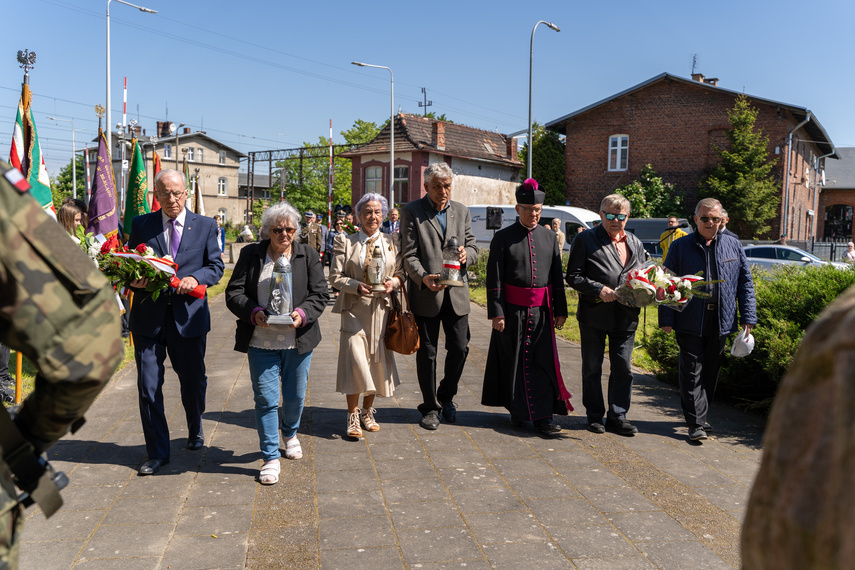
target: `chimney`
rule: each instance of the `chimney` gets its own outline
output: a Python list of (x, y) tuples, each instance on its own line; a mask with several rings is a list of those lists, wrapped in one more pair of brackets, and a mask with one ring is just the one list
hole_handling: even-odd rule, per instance
[(142, 127), (138, 125), (135, 125), (133, 128), (135, 136), (138, 137), (142, 134)]
[(710, 78), (703, 81), (706, 83), (717, 87), (719, 79), (717, 78)]
[(705, 78), (703, 74), (697, 73), (692, 73), (691, 76), (692, 80), (697, 81), (703, 83)]
[(444, 122), (440, 121), (434, 121), (432, 125), (431, 144), (439, 150), (445, 150), (445, 126)]
[(506, 148), (507, 158), (511, 160), (516, 160), (518, 155), (517, 144), (517, 140), (514, 136), (506, 139)]
[(188, 135), (186, 134), (191, 134), (191, 128), (189, 127), (184, 127), (183, 132), (183, 134)]
[(696, 73), (691, 74), (692, 80), (711, 85), (717, 86), (719, 79), (717, 78), (705, 78), (704, 74)]
[(157, 121), (157, 137), (166, 137), (170, 136), (169, 127), (169, 122), (165, 121)]

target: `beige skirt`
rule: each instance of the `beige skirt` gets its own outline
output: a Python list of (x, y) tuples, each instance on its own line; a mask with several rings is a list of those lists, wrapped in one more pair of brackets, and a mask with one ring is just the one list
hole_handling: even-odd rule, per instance
[(341, 329), (336, 388), (337, 392), (348, 395), (357, 394), (375, 395), (385, 397), (393, 396), (394, 388), (400, 383), (393, 352), (386, 348), (384, 338), (388, 311), (382, 298), (361, 297), (350, 309), (341, 312)]

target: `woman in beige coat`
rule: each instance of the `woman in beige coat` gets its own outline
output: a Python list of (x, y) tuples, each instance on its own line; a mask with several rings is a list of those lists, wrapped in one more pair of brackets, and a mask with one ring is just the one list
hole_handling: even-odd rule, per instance
[[(355, 210), (361, 230), (351, 235), (341, 234), (335, 238), (333, 258), (329, 278), (330, 285), (340, 291), (332, 312), (341, 314), (341, 331), (336, 390), (346, 395), (348, 412), (347, 436), (362, 437), (362, 429), (373, 433), (381, 428), (374, 419), (373, 403), (375, 396), (390, 397), (399, 381), (393, 353), (385, 347), (385, 333), (388, 315), (391, 305), (390, 295), (402, 286), (403, 274), (396, 245), (389, 235), (380, 231), (380, 226), (388, 211), (387, 201), (380, 194), (368, 193), (357, 203)], [(367, 266), (378, 246), (384, 260), (384, 292), (372, 292), (367, 277)], [(359, 406), (359, 394), (364, 394), (361, 412)]]

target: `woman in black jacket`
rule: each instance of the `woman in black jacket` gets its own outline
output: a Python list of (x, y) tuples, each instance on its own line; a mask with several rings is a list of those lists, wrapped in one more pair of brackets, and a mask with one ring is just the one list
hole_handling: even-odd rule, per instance
[[(289, 204), (284, 202), (267, 209), (262, 216), (261, 241), (243, 248), (226, 290), (226, 305), (238, 317), (235, 350), (247, 353), (256, 409), (256, 424), (264, 463), (258, 478), (260, 483), (269, 485), (277, 483), (280, 470), (279, 429), (285, 438), (285, 456), (290, 459), (302, 458), (302, 450), (296, 435), (302, 413), (312, 352), (322, 338), (317, 322), (329, 299), (321, 262), (317, 252), (306, 244), (296, 243), (293, 238), (300, 222), (299, 212)], [(290, 314), (294, 324), (273, 324), (268, 322), (272, 307), (271, 285), (274, 268), (290, 267), (292, 281)], [(280, 386), (283, 405), (279, 412)]]

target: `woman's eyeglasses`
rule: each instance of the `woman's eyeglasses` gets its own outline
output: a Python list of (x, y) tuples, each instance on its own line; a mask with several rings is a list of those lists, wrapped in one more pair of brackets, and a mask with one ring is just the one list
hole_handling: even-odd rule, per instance
[(270, 232), (276, 235), (280, 235), (284, 232), (288, 234), (293, 234), (296, 230), (295, 228), (287, 227), (283, 228), (275, 227), (277, 228), (272, 228), (271, 227)]
[(621, 222), (625, 221), (628, 215), (627, 214), (623, 214), (605, 213), (604, 211), (605, 218), (610, 221), (612, 221), (616, 219)]

